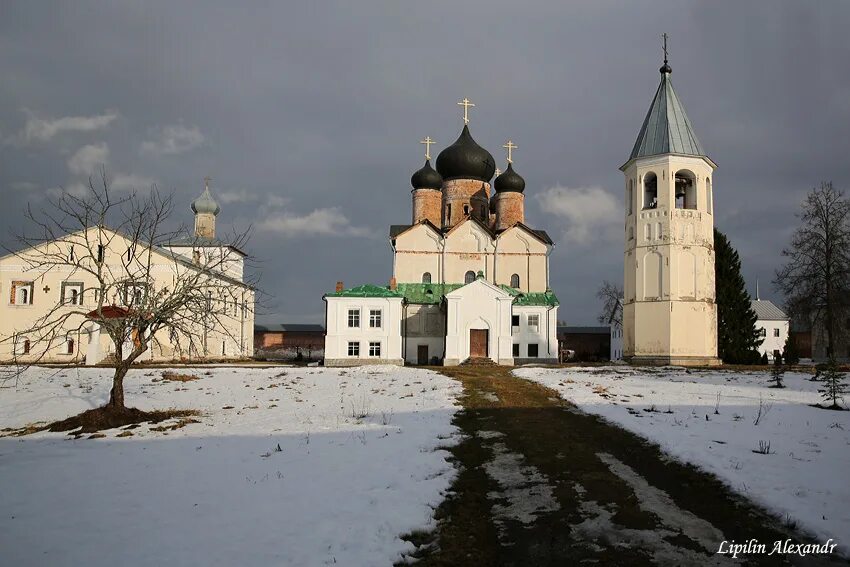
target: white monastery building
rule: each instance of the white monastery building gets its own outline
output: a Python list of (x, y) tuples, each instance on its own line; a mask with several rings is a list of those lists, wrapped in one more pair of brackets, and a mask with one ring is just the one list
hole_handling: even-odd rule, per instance
[(557, 362), (557, 299), (549, 287), (549, 257), (554, 245), (547, 233), (524, 224), (524, 179), (513, 170), (513, 142), (507, 141), (508, 162), (506, 170), (498, 175), (492, 155), (473, 140), (468, 127), (468, 108), (473, 105), (464, 98), (464, 126), (458, 139), (438, 155), (435, 170), (430, 163), (430, 137), (422, 141), (426, 146), (426, 164), (412, 175), (412, 223), (390, 226), (390, 240), (393, 251), (393, 276), (389, 286), (367, 285), (346, 289), (340, 281), (335, 292), (326, 294), (326, 324), (325, 365), (338, 366), (379, 363), (456, 365), (468, 360), (487, 359), (504, 366), (528, 362)]
[[(224, 309), (224, 316), (217, 316), (190, 338), (165, 332), (155, 337), (150, 347), (137, 361), (215, 360), (248, 358), (253, 353), (254, 290), (244, 282), (243, 271), (245, 253), (215, 238), (215, 221), (220, 209), (207, 189), (191, 204), (195, 217), (194, 236), (160, 246), (146, 244), (144, 253), (138, 250), (139, 241), (106, 227), (92, 227), (0, 258), (0, 362), (48, 362), (97, 364), (114, 354), (114, 347), (106, 332), (101, 333), (101, 318), (118, 317), (142, 303), (142, 294), (168, 288), (182, 272), (202, 270), (198, 258), (217, 258), (221, 261), (207, 263), (219, 269), (203, 276), (216, 282), (208, 287), (226, 291), (228, 305)], [(150, 282), (126, 284), (122, 278), (129, 274), (128, 266), (142, 257), (150, 258), (152, 265), (144, 270)], [(62, 321), (62, 328), (47, 339), (32, 331), (44, 317), (60, 319), (64, 312), (72, 314)], [(64, 255), (77, 258), (66, 265), (39, 265), (39, 257)], [(81, 268), (87, 261), (110, 280), (103, 286), (97, 276)], [(132, 338), (128, 337), (124, 352), (132, 350)]]
[(750, 302), (757, 318), (755, 326), (760, 333), (764, 340), (758, 349), (760, 355), (767, 354), (768, 360), (772, 361), (784, 352), (786, 342), (788, 338), (790, 329), (790, 319), (782, 310), (769, 300), (761, 300), (757, 292), (757, 299)]
[(671, 69), (665, 56), (660, 83), (628, 160), (620, 169), (625, 174), (625, 240), (623, 358), (634, 363), (692, 365), (717, 365), (717, 310), (715, 302), (712, 182), (716, 165), (703, 150), (671, 82)]

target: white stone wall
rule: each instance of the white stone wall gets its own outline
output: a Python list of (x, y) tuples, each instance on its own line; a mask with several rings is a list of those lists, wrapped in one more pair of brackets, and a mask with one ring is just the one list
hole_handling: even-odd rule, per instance
[(767, 354), (769, 360), (772, 362), (774, 358), (774, 351), (778, 350), (781, 355), (784, 351), (785, 345), (789, 332), (789, 321), (773, 320), (757, 320), (755, 326), (759, 331), (763, 332), (764, 341), (758, 350), (760, 354)]
[[(401, 327), (402, 309), (402, 298), (366, 298), (325, 296), (326, 306), (327, 328), (325, 342), (325, 366), (351, 366), (363, 364), (403, 364)], [(349, 327), (348, 321), (349, 310), (360, 310), (360, 327)], [(381, 310), (381, 326), (377, 328), (370, 327), (370, 310)], [(371, 342), (381, 343), (380, 356), (372, 356), (368, 353)], [(360, 351), (358, 355), (349, 355), (348, 348), (351, 342), (359, 344)]]
[(447, 313), (446, 357), (444, 363), (448, 366), (458, 364), (470, 357), (470, 329), (488, 329), (488, 356), (497, 363), (513, 365), (511, 327), (512, 297), (501, 289), (481, 279), (477, 280), (471, 284), (458, 289), (446, 295), (448, 308)]
[[(512, 306), (512, 316), (517, 316), (519, 320), (519, 325), (511, 327), (512, 343), (519, 345), (519, 354), (514, 356), (515, 361), (526, 362), (543, 361), (550, 362), (557, 361), (558, 355), (557, 326), (557, 307), (551, 308), (543, 306)], [(529, 315), (537, 315), (539, 323), (536, 330), (528, 325)], [(538, 344), (538, 353), (536, 357), (530, 356), (528, 350), (529, 344)]]

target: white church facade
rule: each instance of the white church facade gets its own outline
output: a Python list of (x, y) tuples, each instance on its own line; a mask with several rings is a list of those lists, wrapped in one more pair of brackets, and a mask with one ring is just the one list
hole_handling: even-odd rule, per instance
[[(559, 302), (549, 286), (549, 259), (554, 243), (545, 231), (532, 229), (524, 223), (524, 180), (513, 169), (512, 150), (516, 148), (509, 140), (507, 170), (497, 175), (493, 156), (472, 139), (467, 122), (468, 101), (464, 100), (464, 127), (458, 139), (438, 155), (435, 170), (430, 163), (430, 152), (426, 150), (426, 164), (412, 176), (412, 224), (391, 226), (390, 241), (393, 251), (393, 274), (389, 286), (368, 285), (346, 288), (339, 282), (335, 291), (326, 295), (326, 326), (325, 363), (328, 367), (378, 363), (458, 365), (466, 361), (481, 359), (504, 365), (532, 362), (557, 363), (557, 314)], [(431, 139), (422, 141), (429, 147)]]

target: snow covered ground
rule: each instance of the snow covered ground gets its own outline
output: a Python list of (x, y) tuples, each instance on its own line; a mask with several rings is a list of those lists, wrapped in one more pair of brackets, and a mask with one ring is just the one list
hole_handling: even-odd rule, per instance
[[(414, 547), (398, 535), (431, 527), (433, 511), (455, 475), (441, 447), (456, 443), (458, 432), (451, 424), (460, 384), (430, 371), (393, 367), (365, 367), (353, 369), (216, 367), (178, 370), (201, 377), (193, 382), (160, 381), (162, 370), (132, 370), (126, 381), (128, 404), (144, 409), (193, 408), (203, 413), (198, 422), (171, 431), (155, 431), (146, 424), (128, 433), (111, 429), (104, 438), (74, 440), (65, 434), (49, 433), (0, 438), (0, 563), (7, 565), (389, 565)], [(0, 429), (59, 419), (102, 404), (109, 395), (106, 369), (29, 369), (16, 386), (0, 388)]]
[[(846, 554), (850, 535), (850, 412), (823, 410), (809, 405), (822, 401), (817, 391), (821, 384), (809, 381), (810, 375), (791, 373), (785, 375), (786, 389), (768, 389), (769, 374), (716, 371), (687, 371), (681, 368), (637, 369), (626, 367), (553, 369), (521, 368), (515, 374), (552, 388), (587, 412), (598, 415), (657, 443), (671, 456), (698, 466), (724, 480), (731, 488), (820, 537), (837, 539)], [(770, 443), (769, 454), (756, 453), (761, 444)]]

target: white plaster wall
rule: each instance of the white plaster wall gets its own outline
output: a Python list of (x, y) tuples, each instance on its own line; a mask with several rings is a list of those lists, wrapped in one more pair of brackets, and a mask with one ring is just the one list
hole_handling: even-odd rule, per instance
[[(517, 358), (525, 359), (529, 358), (527, 348), (529, 344), (534, 343), (538, 344), (538, 359), (557, 359), (558, 355), (557, 326), (557, 307), (549, 308), (542, 306), (512, 306), (512, 314), (519, 316), (519, 327), (512, 327), (512, 344), (520, 344), (520, 352)], [(531, 313), (539, 316), (539, 325), (536, 332), (528, 326), (528, 317)]]
[[(325, 298), (326, 304), (327, 329), (325, 341), (325, 361), (350, 360), (352, 364), (368, 364), (372, 361), (379, 361), (400, 363), (403, 359), (402, 354), (401, 320), (402, 314), (402, 298), (363, 298), (329, 296)], [(369, 313), (370, 309), (380, 309), (382, 313), (382, 326), (378, 328), (369, 328)], [(348, 309), (360, 309), (360, 328), (348, 328)], [(369, 343), (373, 341), (381, 342), (381, 357), (369, 357)], [(352, 357), (348, 355), (348, 343), (350, 342), (360, 342), (360, 357)]]
[[(775, 349), (783, 353), (789, 332), (789, 321), (773, 320), (757, 320), (755, 325), (756, 329), (765, 331), (764, 341), (758, 350), (760, 354), (767, 354), (770, 361), (773, 361), (773, 356)], [(779, 336), (775, 338), (774, 333), (778, 328)]]

